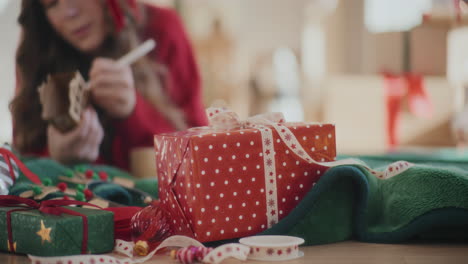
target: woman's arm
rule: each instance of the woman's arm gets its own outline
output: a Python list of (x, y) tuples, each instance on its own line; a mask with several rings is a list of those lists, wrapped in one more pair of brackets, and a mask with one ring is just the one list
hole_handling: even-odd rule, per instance
[[(151, 38), (156, 40), (157, 44), (156, 50), (152, 53), (152, 57), (156, 62), (165, 66), (168, 72), (164, 84), (168, 87), (163, 87), (175, 105), (181, 109), (189, 127), (207, 125), (207, 120), (202, 101), (202, 94), (199, 74), (192, 48), (180, 19), (174, 11), (148, 5), (147, 11), (148, 15), (147, 25), (144, 39)], [(129, 167), (129, 154), (134, 148), (143, 147), (153, 147), (153, 138), (155, 134), (174, 132), (176, 129), (163, 113), (157, 109), (150, 101), (138, 92), (136, 92), (136, 105), (130, 116), (123, 120), (114, 121), (115, 135), (113, 143), (113, 158), (116, 165), (125, 169)]]

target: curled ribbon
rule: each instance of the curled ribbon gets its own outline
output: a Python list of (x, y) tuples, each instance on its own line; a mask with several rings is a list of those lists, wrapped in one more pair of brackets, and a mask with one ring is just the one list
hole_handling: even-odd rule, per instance
[[(132, 257), (133, 255), (134, 243), (121, 240), (116, 240), (116, 246), (114, 250), (116, 252), (124, 255), (124, 258), (107, 255), (81, 255), (73, 256), (51, 257), (40, 257), (29, 255), (30, 260), (34, 263), (49, 264), (72, 263), (90, 263), (113, 264), (133, 264), (146, 262), (152, 258), (156, 253), (165, 248), (172, 247), (187, 247), (191, 246), (204, 247), (201, 243), (189, 237), (183, 236), (172, 236), (163, 241), (160, 245), (146, 256), (144, 257)], [(226, 244), (216, 248), (205, 256), (202, 261), (204, 263), (217, 264), (228, 258), (235, 258), (239, 260), (245, 261), (250, 251), (250, 247), (240, 244), (232, 244)]]

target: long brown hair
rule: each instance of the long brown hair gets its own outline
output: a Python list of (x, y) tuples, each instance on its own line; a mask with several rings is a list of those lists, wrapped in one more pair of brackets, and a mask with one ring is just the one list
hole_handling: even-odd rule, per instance
[[(40, 151), (46, 146), (47, 138), (46, 133), (47, 123), (41, 119), (42, 107), (40, 103), (37, 88), (45, 79), (48, 74), (67, 71), (74, 71), (79, 70), (86, 79), (93, 57), (84, 55), (66, 42), (54, 31), (47, 18), (42, 5), (39, 0), (23, 0), (21, 11), (18, 21), (22, 28), (22, 38), (16, 54), (17, 73), (19, 78), (18, 82), (17, 93), (10, 106), (14, 123), (14, 140), (15, 146), (19, 151), (24, 153)], [(184, 129), (186, 126), (183, 114), (172, 102), (163, 90), (163, 85), (155, 72), (156, 68), (164, 70), (164, 65), (156, 65), (147, 59), (143, 59), (131, 66), (135, 76), (135, 86), (149, 101), (173, 123), (176, 129)], [(105, 41), (105, 54), (98, 55), (115, 59), (120, 57), (138, 45), (140, 41), (138, 36), (140, 25), (135, 19), (125, 1), (118, 1), (125, 12), (126, 25), (123, 30), (110, 35)], [(112, 139), (112, 129), (110, 125), (110, 119), (102, 111), (98, 111), (106, 136), (100, 150), (108, 153)], [(142, 16), (144, 21), (144, 6), (139, 6)], [(107, 15), (109, 23), (113, 23), (108, 13)], [(159, 75), (165, 71), (158, 71)]]

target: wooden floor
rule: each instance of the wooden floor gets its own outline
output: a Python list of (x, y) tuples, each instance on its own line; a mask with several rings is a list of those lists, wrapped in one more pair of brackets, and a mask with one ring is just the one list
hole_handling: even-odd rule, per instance
[[(296, 260), (285, 262), (291, 264), (307, 263), (328, 264), (342, 263), (353, 264), (366, 264), (374, 263), (385, 264), (389, 263), (396, 264), (432, 264), (436, 263), (447, 264), (468, 264), (468, 244), (416, 244), (398, 245), (376, 244), (370, 244), (354, 242), (344, 242), (329, 245), (305, 247), (301, 248), (305, 255), (304, 257)], [(30, 263), (27, 257), (0, 253), (0, 264), (23, 264)], [(151, 264), (177, 263), (166, 256), (156, 256), (152, 260), (144, 263)], [(244, 263), (266, 263), (254, 261), (241, 262), (234, 259), (223, 262), (227, 264)]]

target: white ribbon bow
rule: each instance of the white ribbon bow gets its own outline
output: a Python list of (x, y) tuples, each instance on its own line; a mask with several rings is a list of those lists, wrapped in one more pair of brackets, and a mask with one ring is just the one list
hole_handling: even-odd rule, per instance
[(261, 125), (270, 125), (276, 123), (285, 123), (284, 115), (278, 112), (268, 113), (258, 115), (250, 117), (245, 120), (241, 120), (237, 114), (230, 109), (224, 108), (211, 107), (206, 110), (210, 123), (210, 127), (221, 130), (243, 129), (248, 128), (254, 128)]

